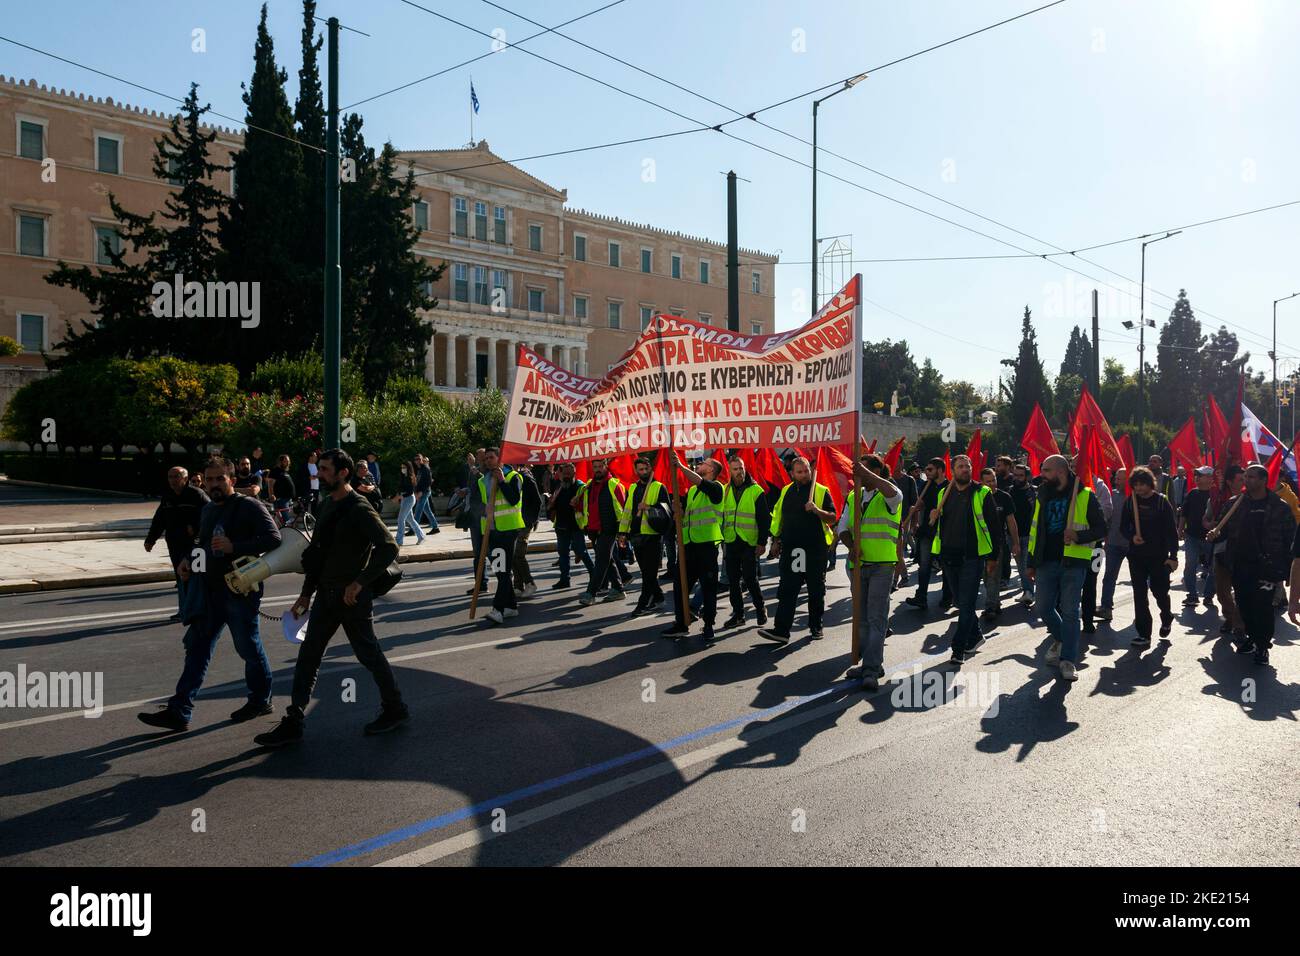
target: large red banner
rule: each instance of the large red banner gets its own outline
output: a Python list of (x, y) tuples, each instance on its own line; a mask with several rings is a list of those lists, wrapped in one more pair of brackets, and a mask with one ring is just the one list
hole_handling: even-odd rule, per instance
[(501, 458), (509, 463), (549, 463), (610, 457), (662, 448), (778, 448), (852, 443), (856, 436), (861, 319), (860, 276), (855, 276), (817, 315), (799, 329), (771, 335), (745, 335), (677, 316), (656, 315), (634, 344), (604, 377), (592, 380), (561, 369), (524, 346), (519, 348), (517, 372), (506, 419)]

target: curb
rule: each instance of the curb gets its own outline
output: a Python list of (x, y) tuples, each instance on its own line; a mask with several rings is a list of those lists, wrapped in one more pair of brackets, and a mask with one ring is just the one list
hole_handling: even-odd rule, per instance
[(147, 496), (112, 490), (90, 488), (79, 486), (72, 486), (14, 479), (4, 476), (0, 476), (0, 482), (8, 484), (21, 486), (80, 492), (98, 495), (145, 501), (150, 500)]
[[(20, 580), (0, 581), (0, 595), (133, 584), (160, 583), (171, 583), (174, 579), (172, 571), (154, 571), (122, 572), (75, 578), (53, 578), (41, 580), (26, 579)], [(423, 563), (476, 558), (472, 549), (464, 548), (453, 551), (423, 554), (398, 554), (398, 563)], [(554, 552), (558, 548), (553, 544), (529, 545), (528, 554)]]

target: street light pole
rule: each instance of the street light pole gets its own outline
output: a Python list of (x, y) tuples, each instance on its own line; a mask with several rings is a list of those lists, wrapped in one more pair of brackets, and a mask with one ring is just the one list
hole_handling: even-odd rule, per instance
[(1300, 291), (1273, 301), (1273, 324), (1272, 347), (1270, 354), (1272, 360), (1273, 384), (1273, 401), (1275, 408), (1277, 433), (1280, 437), (1282, 432), (1281, 425), (1281, 407), (1278, 402), (1277, 353), (1276, 323), (1277, 307), (1279, 302), (1300, 296)]
[(1147, 245), (1169, 238), (1182, 232), (1180, 230), (1167, 233), (1163, 236), (1142, 242), (1140, 284), (1139, 356), (1139, 417), (1137, 431), (1137, 444), (1136, 457), (1140, 462), (1145, 454), (1145, 436), (1144, 432), (1146, 407), (1144, 345), (1146, 322), (1144, 313), (1145, 297), (1145, 254)]
[(826, 96), (813, 101), (812, 122), (812, 196), (811, 271), (810, 283), (812, 304), (812, 315), (818, 312), (818, 280), (817, 269), (818, 249), (817, 226), (817, 124), (819, 104), (851, 88), (868, 76), (864, 73), (843, 81), (843, 85)]

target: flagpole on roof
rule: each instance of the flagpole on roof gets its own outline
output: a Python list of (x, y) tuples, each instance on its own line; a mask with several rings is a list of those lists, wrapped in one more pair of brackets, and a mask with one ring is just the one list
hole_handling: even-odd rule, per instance
[(475, 145), (474, 132), (474, 107), (473, 103), (474, 97), (474, 93), (472, 79), (472, 74), (470, 74), (471, 97), (470, 98), (470, 111), (469, 115), (470, 119), (470, 131), (471, 129), (470, 144), (471, 148)]

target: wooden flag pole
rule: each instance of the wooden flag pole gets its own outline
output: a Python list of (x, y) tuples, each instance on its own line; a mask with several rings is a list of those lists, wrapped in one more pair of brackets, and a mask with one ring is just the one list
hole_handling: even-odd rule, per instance
[(1237, 495), (1232, 505), (1224, 516), (1209, 532), (1207, 537), (1212, 535), (1216, 540), (1224, 527), (1238, 507), (1245, 496), (1245, 491)]
[(471, 620), (475, 619), (479, 593), (489, 546), (490, 533), (495, 527), (495, 499), (497, 492), (497, 484), (494, 476), (489, 481), (489, 491), (484, 522), (485, 528), (475, 569), (475, 574), (469, 616)]
[(670, 494), (672, 498), (676, 529), (676, 544), (678, 559), (678, 573), (677, 588), (681, 603), (684, 625), (689, 628), (691, 621), (690, 595), (686, 592), (687, 576), (684, 545), (684, 509), (678, 493), (678, 462), (673, 425), (673, 418), (669, 396), (662, 338), (662, 323), (656, 322), (656, 334), (663, 391), (663, 410), (668, 422), (669, 449), (659, 451), (670, 455)]
[[(857, 664), (861, 659), (860, 640), (861, 590), (861, 517), (864, 511), (865, 488), (862, 482), (857, 480), (856, 471), (858, 464), (855, 455), (854, 466), (854, 500), (852, 515), (852, 604), (851, 664)], [(859, 434), (859, 454), (865, 454), (866, 445), (865, 438)]]

